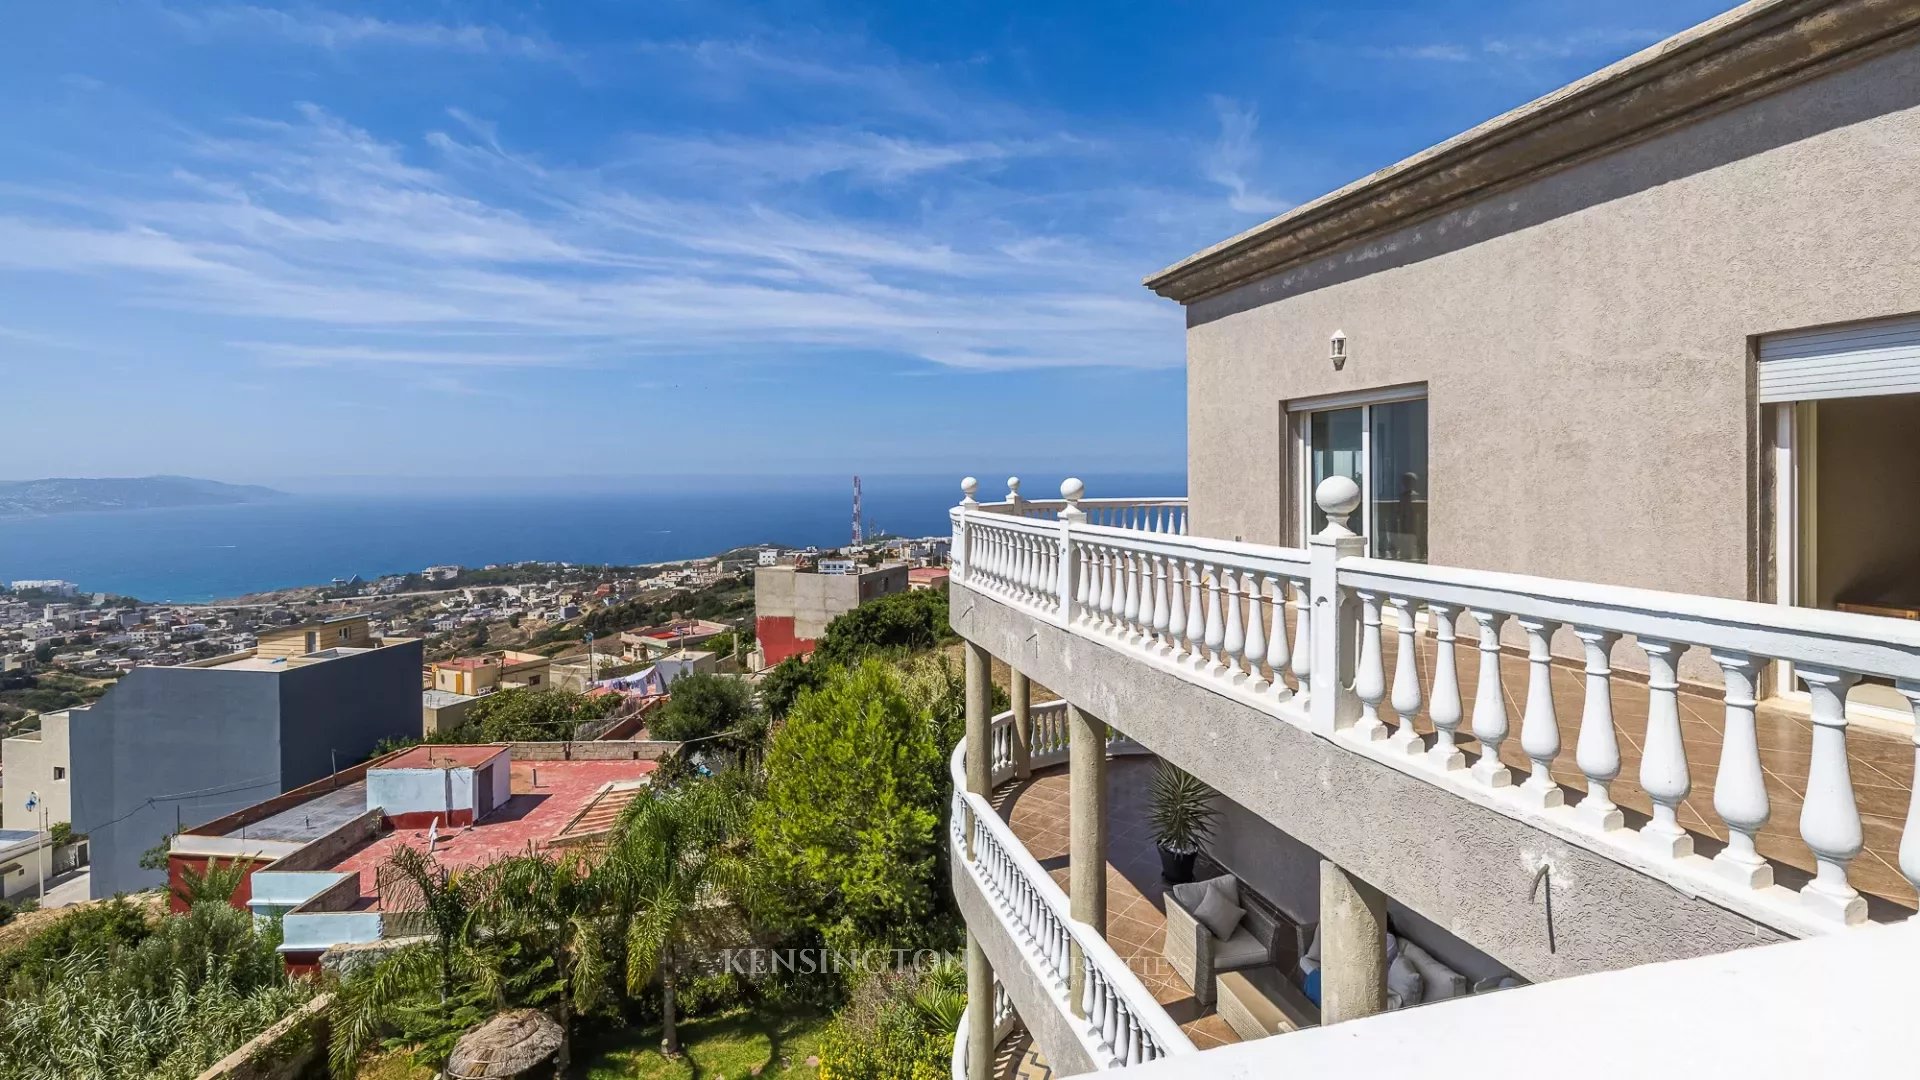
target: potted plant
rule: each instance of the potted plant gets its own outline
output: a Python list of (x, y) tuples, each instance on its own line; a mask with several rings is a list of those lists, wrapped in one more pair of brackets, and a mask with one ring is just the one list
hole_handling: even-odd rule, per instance
[(1219, 812), (1212, 802), (1215, 792), (1209, 786), (1170, 763), (1161, 761), (1150, 794), (1150, 822), (1160, 854), (1163, 878), (1171, 885), (1192, 881), (1195, 859), (1202, 843), (1211, 836)]

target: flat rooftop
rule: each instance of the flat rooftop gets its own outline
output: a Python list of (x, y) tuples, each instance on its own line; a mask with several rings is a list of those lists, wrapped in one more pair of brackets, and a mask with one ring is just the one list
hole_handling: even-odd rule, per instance
[(435, 708), (441, 708), (467, 701), (475, 700), (477, 695), (467, 695), (435, 689), (422, 690), (422, 701), (424, 707)]
[(310, 842), (344, 825), (367, 812), (365, 780), (357, 780), (233, 831), (254, 839), (296, 843)]
[[(589, 810), (609, 785), (630, 790), (657, 768), (653, 761), (515, 761), (511, 767), (510, 797), (507, 803), (473, 825), (440, 829), (433, 856), (448, 868), (485, 865), (503, 857), (546, 848)], [(351, 851), (328, 868), (339, 871), (359, 873), (363, 907), (377, 898), (377, 873), (401, 846), (426, 851), (428, 829), (397, 829)]]

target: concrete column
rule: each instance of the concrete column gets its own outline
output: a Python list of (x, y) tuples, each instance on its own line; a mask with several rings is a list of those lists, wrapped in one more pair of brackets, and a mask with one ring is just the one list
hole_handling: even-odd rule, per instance
[[(1108, 843), (1106, 724), (1071, 703), (1067, 708), (1069, 743), (1070, 820), (1069, 885), (1070, 914), (1074, 920), (1089, 925), (1104, 936), (1106, 932), (1106, 878)], [(1070, 960), (1070, 998), (1077, 1014), (1081, 1010), (1084, 973), (1078, 946), (1072, 948)]]
[(1389, 928), (1385, 894), (1332, 862), (1323, 860), (1320, 865), (1320, 915), (1322, 1024), (1331, 1024), (1375, 1015), (1386, 1010), (1386, 934)]
[(969, 931), (967, 945), (967, 972), (968, 988), (967, 1011), (967, 1080), (989, 1080), (992, 1073), (994, 1049), (994, 975), (990, 964), (976, 937)]
[(1027, 675), (1016, 669), (1011, 674), (1010, 692), (1013, 722), (1012, 758), (1017, 778), (1024, 779), (1030, 777), (1031, 723), (1031, 683)]
[(967, 743), (966, 764), (967, 787), (970, 792), (984, 796), (990, 794), (990, 734), (991, 714), (990, 656), (984, 648), (967, 641), (964, 646), (965, 731)]
[[(969, 641), (964, 643), (965, 738), (966, 742), (965, 771), (967, 791), (984, 797), (990, 794), (990, 711), (991, 703), (990, 680), (990, 657), (984, 648)], [(969, 861), (975, 858), (974, 820), (970, 811), (965, 825), (966, 855)]]

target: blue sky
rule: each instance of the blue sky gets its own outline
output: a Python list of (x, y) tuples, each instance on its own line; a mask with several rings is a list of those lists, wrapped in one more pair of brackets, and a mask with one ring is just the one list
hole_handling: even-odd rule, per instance
[(0, 24), (0, 401), (9, 477), (172, 472), (318, 488), (446, 476), (612, 476), (670, 471), (723, 475), (1182, 469), (1186, 445), (1181, 310), (1138, 286), (1142, 275), (1710, 17), (1724, 4), (1687, 0), (1584, 2), (1140, 3), (402, 3), (269, 6), (67, 2), (9, 4)]

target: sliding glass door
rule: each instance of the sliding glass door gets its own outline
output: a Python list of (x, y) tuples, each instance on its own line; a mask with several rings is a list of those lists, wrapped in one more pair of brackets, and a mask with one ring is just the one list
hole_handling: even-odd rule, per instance
[(1359, 521), (1354, 524), (1368, 537), (1371, 556), (1424, 563), (1428, 557), (1428, 409), (1424, 395), (1303, 412), (1300, 428), (1306, 460), (1303, 521), (1309, 522), (1310, 533), (1324, 529), (1327, 520), (1311, 496), (1322, 480), (1335, 475), (1345, 475), (1361, 487), (1363, 501)]

